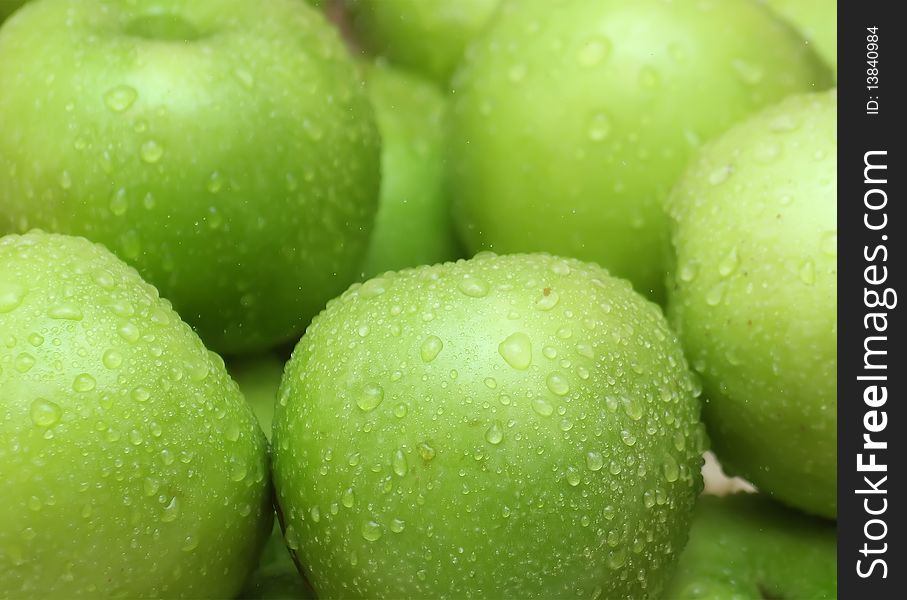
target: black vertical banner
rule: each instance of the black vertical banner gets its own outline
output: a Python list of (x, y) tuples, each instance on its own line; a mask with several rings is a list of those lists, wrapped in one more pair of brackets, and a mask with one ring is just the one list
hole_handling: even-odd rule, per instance
[(907, 584), (907, 534), (904, 529), (905, 419), (904, 400), (907, 366), (903, 351), (905, 331), (900, 302), (907, 302), (903, 284), (907, 270), (901, 238), (907, 234), (901, 203), (904, 199), (904, 128), (900, 126), (907, 103), (903, 93), (902, 77), (907, 64), (902, 20), (895, 14), (901, 2), (840, 0), (838, 4), (838, 218), (839, 226), (838, 327), (838, 556), (839, 598), (902, 598)]

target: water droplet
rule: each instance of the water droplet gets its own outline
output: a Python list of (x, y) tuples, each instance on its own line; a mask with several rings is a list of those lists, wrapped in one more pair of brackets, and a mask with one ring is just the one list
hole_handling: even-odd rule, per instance
[(385, 279), (379, 277), (366, 281), (358, 290), (361, 297), (366, 298), (371, 298), (379, 296), (385, 293), (389, 282)]
[(547, 417), (552, 415), (554, 411), (554, 407), (548, 400), (543, 397), (536, 397), (531, 402), (532, 409), (541, 416)]
[(405, 526), (405, 521), (395, 518), (391, 520), (390, 529), (394, 533), (400, 533), (404, 530)]
[(417, 446), (418, 452), (423, 461), (428, 462), (432, 460), (435, 456), (436, 452), (434, 448), (426, 442), (420, 442)]
[(714, 307), (720, 304), (723, 298), (724, 294), (724, 284), (717, 284), (710, 289), (707, 293), (705, 299), (707, 305), (713, 307)]
[(149, 477), (144, 479), (143, 486), (143, 491), (145, 496), (149, 497), (153, 496), (157, 494), (160, 488), (160, 482), (154, 478)]
[(394, 472), (397, 476), (402, 477), (406, 475), (408, 467), (405, 455), (401, 449), (397, 449), (394, 453), (392, 459), (392, 467)]
[(511, 335), (499, 344), (498, 350), (503, 359), (514, 369), (525, 370), (530, 366), (532, 358), (531, 345), (531, 340), (525, 333), (517, 332)]
[(109, 202), (109, 208), (112, 214), (116, 216), (121, 216), (127, 212), (128, 206), (128, 201), (126, 195), (126, 191), (123, 187), (114, 192), (112, 195)]
[(71, 304), (64, 303), (52, 306), (47, 313), (50, 318), (61, 320), (66, 320), (79, 321), (83, 319), (83, 314), (80, 308)]
[(627, 556), (625, 548), (619, 548), (610, 552), (607, 563), (612, 570), (617, 570), (625, 565)]
[(350, 508), (354, 505), (355, 501), (355, 496), (354, 492), (352, 488), (348, 488), (341, 494), (341, 503), (345, 508)]
[(719, 275), (722, 277), (727, 277), (734, 273), (737, 268), (739, 263), (736, 245), (721, 261), (719, 264)]
[(362, 410), (367, 412), (373, 410), (382, 403), (384, 396), (384, 390), (378, 383), (367, 383), (360, 391), (355, 404)]
[(636, 436), (631, 432), (627, 430), (622, 430), (620, 434), (621, 436), (622, 442), (626, 445), (631, 447), (635, 445), (636, 441)]
[(596, 113), (591, 117), (587, 130), (587, 136), (590, 141), (597, 142), (604, 140), (608, 137), (612, 129), (611, 119), (605, 113)]
[(563, 396), (569, 392), (569, 383), (566, 377), (559, 373), (555, 372), (549, 374), (546, 380), (546, 384), (549, 390), (556, 395)]
[(42, 427), (49, 427), (57, 423), (62, 415), (62, 409), (57, 404), (39, 397), (32, 402), (30, 412), (31, 419), (35, 425)]
[(487, 282), (481, 279), (472, 277), (468, 277), (461, 280), (458, 284), (458, 288), (460, 292), (469, 297), (478, 298), (486, 296), (488, 294), (489, 288)]
[(381, 526), (379, 523), (370, 520), (363, 523), (361, 527), (361, 534), (364, 539), (370, 542), (374, 542), (378, 540), (382, 537), (383, 533)]
[(567, 276), (571, 274), (571, 269), (567, 261), (559, 260), (554, 262), (551, 266), (551, 271), (555, 274), (561, 276)]
[(689, 283), (694, 280), (698, 272), (698, 263), (690, 261), (681, 264), (678, 273), (678, 279), (684, 283)]
[(566, 469), (566, 474), (565, 478), (568, 484), (572, 487), (578, 486), (581, 482), (581, 473), (574, 467), (571, 466)]
[(143, 436), (140, 431), (134, 429), (129, 432), (129, 439), (132, 444), (137, 446), (143, 444)]
[(157, 163), (162, 157), (164, 153), (163, 147), (156, 140), (147, 140), (140, 146), (140, 156), (143, 161), (150, 164)]
[(815, 265), (812, 259), (807, 258), (800, 266), (799, 273), (800, 280), (807, 285), (813, 285), (815, 282)]
[(432, 362), (436, 358), (443, 348), (443, 341), (438, 337), (433, 335), (426, 338), (423, 342), (420, 349), (420, 355), (423, 362), (428, 363)]
[(179, 517), (180, 509), (180, 500), (175, 496), (173, 496), (167, 505), (163, 508), (163, 513), (160, 520), (163, 522), (173, 522)]
[(489, 444), (496, 445), (500, 444), (503, 439), (503, 430), (500, 421), (495, 420), (485, 433), (485, 439)]
[(128, 85), (119, 85), (112, 88), (105, 93), (103, 98), (106, 106), (112, 111), (118, 113), (125, 111), (133, 105), (138, 96), (137, 91), (132, 87)]
[(206, 188), (209, 193), (216, 194), (220, 192), (223, 188), (224, 184), (224, 179), (219, 171), (213, 171), (208, 178), (206, 184)]
[(142, 386), (138, 386), (133, 389), (131, 393), (131, 397), (134, 401), (142, 403), (147, 401), (151, 396), (151, 392), (146, 388)]
[(536, 301), (535, 305), (538, 310), (547, 311), (553, 309), (558, 304), (559, 296), (557, 292), (549, 288), (545, 288), (540, 298)]
[(101, 358), (101, 360), (108, 369), (114, 369), (119, 368), (119, 366), (123, 364), (123, 355), (115, 350), (107, 350)]
[(36, 332), (32, 332), (34, 333), (29, 334), (27, 338), (28, 342), (33, 346), (37, 348), (41, 346), (44, 342), (44, 337)]
[(73, 390), (77, 392), (87, 392), (93, 390), (96, 385), (96, 381), (88, 372), (77, 375), (73, 382)]
[(723, 165), (712, 171), (712, 172), (708, 177), (708, 182), (712, 185), (719, 185), (725, 182), (733, 171), (733, 167), (730, 165)]
[(639, 400), (632, 396), (627, 395), (621, 398), (621, 402), (625, 413), (634, 421), (641, 419), (643, 412), (643, 407)]
[(599, 452), (595, 451), (591, 451), (586, 454), (586, 465), (589, 470), (594, 471), (598, 471), (602, 469), (604, 465), (604, 460), (603, 455)]
[(121, 324), (118, 328), (118, 333), (123, 339), (132, 344), (136, 343), (140, 337), (140, 331), (135, 325), (128, 321)]
[(679, 476), (679, 467), (677, 462), (672, 455), (665, 455), (664, 460), (662, 465), (665, 478), (667, 482), (676, 482)]
[(61, 172), (59, 180), (60, 187), (64, 190), (70, 189), (72, 185), (72, 181), (69, 171), (65, 170)]
[(317, 506), (313, 506), (309, 512), (311, 519), (314, 523), (320, 522), (320, 511)]
[(18, 284), (2, 282), (0, 282), (0, 314), (8, 313), (17, 308), (21, 303), (25, 296), (26, 292), (25, 288)]
[(18, 354), (14, 362), (15, 369), (21, 373), (26, 373), (35, 365), (36, 359), (30, 354), (26, 352)]

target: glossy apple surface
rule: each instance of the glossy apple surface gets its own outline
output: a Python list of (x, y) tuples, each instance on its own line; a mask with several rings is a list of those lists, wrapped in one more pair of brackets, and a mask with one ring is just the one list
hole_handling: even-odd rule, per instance
[(791, 98), (740, 124), (702, 151), (670, 197), (676, 265), (671, 284), (670, 312), (693, 367), (701, 374), (705, 391), (704, 416), (714, 450), (724, 467), (754, 483), (758, 489), (794, 506), (829, 518), (836, 515), (837, 251), (836, 95), (834, 91)]
[(501, 0), (458, 0), (454, 2), (447, 0), (344, 0), (352, 18), (352, 24), (358, 39), (366, 48), (396, 64), (421, 74), (445, 88), (451, 74), (458, 63), (468, 42), (483, 29), (491, 19)]
[(213, 349), (228, 353), (248, 352), (299, 336), (310, 318), (357, 276), (377, 204), (379, 144), (371, 109), (355, 67), (333, 29), (317, 11), (297, 0), (274, 0), (262, 5), (238, 0), (187, 2), (148, 0), (117, 4), (98, 0), (45, 0), (30, 7), (0, 31), (0, 195), (0, 231), (22, 231), (34, 227), (81, 235), (103, 243), (152, 282)]
[(681, 554), (677, 572), (665, 595), (665, 600), (744, 599), (788, 598), (818, 600), (837, 598), (837, 543), (834, 523), (807, 516), (784, 507), (762, 495), (738, 494), (724, 497), (703, 496), (697, 503), (688, 544)]
[(757, 109), (793, 93), (829, 86), (829, 71), (793, 31), (757, 3), (746, 0), (715, 2), (666, 2), (662, 0), (575, 0), (571, 1), (523, 0), (503, 5), (488, 29), (474, 40), (451, 84), (453, 101), (449, 143), (450, 181), (457, 225), (470, 253), (486, 248), (501, 253), (541, 250), (597, 262), (616, 275), (630, 279), (638, 291), (658, 300), (663, 299), (668, 227), (662, 202), (698, 145)]
[(456, 259), (460, 252), (453, 229), (449, 202), (444, 183), (444, 140), (442, 123), (446, 107), (446, 98), (434, 86), (420, 78), (381, 64), (367, 67), (365, 71), (369, 95), (372, 101), (382, 142), (381, 159), (382, 178), (378, 211), (362, 270), (367, 278), (387, 271)]
[(702, 431), (694, 380), (659, 308), (595, 265), (543, 255), (482, 255), (470, 260), (402, 271), (352, 286), (315, 319), (288, 364), (280, 390), (273, 431), (275, 489), (289, 544), (320, 598), (391, 597), (635, 597), (658, 594), (686, 538), (689, 514), (701, 486)]
[(272, 525), (266, 439), (218, 356), (207, 351), (197, 336), (137, 273), (100, 246), (79, 238), (34, 232), (0, 238), (0, 482), (0, 590), (15, 597), (233, 597), (246, 578)]

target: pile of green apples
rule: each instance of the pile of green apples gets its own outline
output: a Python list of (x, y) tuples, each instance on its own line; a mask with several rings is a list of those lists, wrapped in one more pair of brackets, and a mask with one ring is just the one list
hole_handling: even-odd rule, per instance
[[(836, 596), (836, 191), (835, 0), (749, 0), (0, 0), (0, 259), (0, 597), (7, 598), (716, 598), (832, 598)], [(703, 496), (702, 458), (707, 449), (758, 493)]]

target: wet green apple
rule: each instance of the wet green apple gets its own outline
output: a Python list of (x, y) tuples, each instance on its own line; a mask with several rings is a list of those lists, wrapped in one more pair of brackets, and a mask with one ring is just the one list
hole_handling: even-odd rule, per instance
[(233, 597), (246, 578), (271, 527), (272, 514), (266, 439), (219, 357), (209, 351), (152, 286), (104, 248), (80, 238), (36, 232), (0, 238), (0, 479), (0, 590), (15, 597), (56, 598), (93, 597)]
[(680, 556), (677, 572), (665, 594), (666, 600), (720, 600), (732, 598), (742, 600), (761, 600), (769, 598), (789, 598), (817, 600), (837, 598), (837, 548), (835, 527), (833, 523), (798, 513), (762, 496), (753, 494), (739, 494), (723, 497), (702, 496), (696, 507), (688, 545)]
[(446, 88), (447, 81), (459, 61), (468, 42), (483, 29), (490, 20), (502, 0), (458, 0), (454, 2), (446, 0), (344, 0), (352, 18), (352, 24), (358, 40), (368, 49), (394, 63), (420, 73)]
[(288, 364), (279, 393), (273, 432), (275, 490), (289, 545), (320, 598), (489, 597), (541, 598), (568, 597), (638, 598), (658, 596), (686, 539), (688, 519), (701, 483), (702, 430), (695, 381), (660, 309), (596, 265), (545, 255), (494, 256), (486, 253), (469, 260), (401, 271), (352, 286), (313, 321)]
[(837, 0), (765, 0), (768, 6), (780, 16), (798, 29), (809, 43), (813, 44), (817, 53), (832, 69), (833, 73), (837, 75)]
[(295, 338), (329, 298), (346, 288), (359, 271), (377, 204), (379, 141), (370, 106), (356, 68), (332, 27), (320, 13), (299, 0), (274, 0), (262, 5), (239, 0), (186, 2), (171, 0), (138, 0), (127, 3), (92, 0), (44, 0), (7, 23), (0, 34), (0, 179), (0, 231), (22, 231), (35, 226), (101, 241), (153, 283), (212, 348), (229, 353), (248, 352)]
[(724, 467), (754, 483), (758, 489), (796, 507), (828, 517), (836, 515), (837, 251), (836, 91), (793, 97), (736, 126), (702, 151), (670, 197), (676, 265), (670, 287), (670, 311), (690, 361), (702, 377), (705, 393), (704, 416), (714, 450)]
[(503, 253), (541, 250), (597, 262), (618, 276), (630, 278), (637, 290), (659, 300), (663, 297), (668, 228), (662, 202), (698, 145), (755, 110), (793, 93), (828, 87), (831, 79), (827, 68), (789, 27), (751, 0), (728, 0), (721, 2), (666, 2), (662, 0), (522, 0), (504, 4), (487, 30), (474, 40), (454, 78), (449, 142), (450, 182), (457, 225), (471, 253), (484, 248)]
[(381, 161), (382, 176), (378, 211), (362, 270), (367, 278), (387, 271), (457, 259), (459, 251), (450, 216), (450, 207), (444, 184), (444, 141), (442, 123), (446, 107), (446, 99), (434, 86), (419, 78), (377, 63), (366, 68), (367, 85), (382, 140)]

